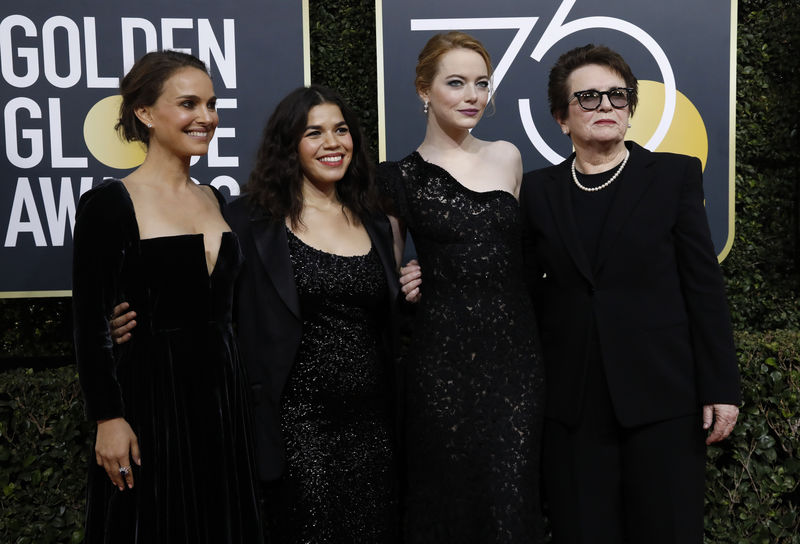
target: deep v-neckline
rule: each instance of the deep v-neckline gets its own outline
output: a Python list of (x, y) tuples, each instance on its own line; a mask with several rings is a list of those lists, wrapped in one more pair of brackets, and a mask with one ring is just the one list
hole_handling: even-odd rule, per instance
[(116, 180), (122, 187), (125, 195), (133, 211), (133, 219), (136, 226), (137, 237), (140, 242), (144, 242), (150, 240), (160, 240), (173, 238), (194, 237), (201, 237), (201, 243), (203, 254), (203, 260), (206, 264), (205, 268), (208, 279), (211, 279), (216, 271), (218, 262), (226, 239), (226, 234), (233, 234), (233, 231), (222, 231), (220, 235), (220, 242), (216, 257), (210, 269), (208, 267), (208, 261), (206, 257), (205, 233), (184, 233), (169, 235), (142, 238), (134, 203), (129, 191), (122, 180), (118, 179)]

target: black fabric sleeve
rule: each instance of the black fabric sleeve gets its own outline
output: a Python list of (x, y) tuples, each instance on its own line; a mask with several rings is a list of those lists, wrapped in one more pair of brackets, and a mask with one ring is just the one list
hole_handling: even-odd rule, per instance
[(119, 187), (112, 186), (115, 182), (102, 185), (86, 193), (80, 200), (77, 211), (74, 233), (72, 296), (73, 300), (73, 333), (80, 384), (84, 394), (87, 418), (91, 420), (101, 420), (124, 416), (124, 409), (121, 391), (116, 379), (116, 365), (114, 355), (114, 346), (110, 332), (110, 318), (114, 306), (119, 300), (119, 285), (126, 252), (124, 230), (121, 219), (127, 212), (123, 194)]
[(394, 162), (383, 162), (378, 165), (376, 179), (379, 192), (383, 206), (387, 214), (393, 216), (405, 224), (407, 217), (407, 208), (402, 176), (398, 163)]
[(729, 311), (721, 271), (714, 250), (704, 205), (701, 164), (698, 158), (686, 159), (679, 214), (673, 233), (676, 251), (676, 256), (683, 294), (689, 316), (693, 352), (697, 375), (697, 390), (701, 404), (713, 404), (718, 403), (737, 404), (741, 403), (740, 382)]

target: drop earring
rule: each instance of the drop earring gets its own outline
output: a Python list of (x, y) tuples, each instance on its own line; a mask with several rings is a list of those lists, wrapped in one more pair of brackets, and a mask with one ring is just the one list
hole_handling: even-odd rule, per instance
[(427, 115), (429, 110), (429, 101), (426, 100), (424, 103), (423, 108), (423, 113)]

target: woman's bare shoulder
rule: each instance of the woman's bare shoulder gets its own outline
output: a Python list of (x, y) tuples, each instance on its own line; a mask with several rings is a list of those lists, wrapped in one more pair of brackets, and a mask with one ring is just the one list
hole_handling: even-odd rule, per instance
[(498, 141), (484, 142), (483, 152), (495, 160), (499, 160), (504, 162), (521, 160), (521, 156), (519, 150), (513, 143), (503, 140), (496, 140)]

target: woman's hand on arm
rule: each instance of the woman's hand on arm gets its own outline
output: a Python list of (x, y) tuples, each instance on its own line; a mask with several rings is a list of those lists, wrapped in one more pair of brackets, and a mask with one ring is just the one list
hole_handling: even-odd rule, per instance
[(732, 431), (736, 423), (739, 412), (738, 406), (729, 404), (711, 404), (703, 406), (703, 428), (711, 431), (706, 440), (707, 445), (720, 441), (728, 437)]
[(141, 460), (137, 437), (126, 420), (121, 417), (98, 421), (95, 448), (96, 460), (97, 464), (105, 469), (112, 482), (122, 491), (126, 487), (133, 488), (134, 483), (133, 474), (131, 470), (131, 457), (137, 465), (141, 466)]
[(421, 275), (421, 268), (417, 260), (413, 259), (404, 266), (400, 268), (400, 275), (399, 282), (406, 301), (413, 303), (417, 303), (421, 297), (421, 292), (420, 287), (422, 282)]
[(130, 305), (126, 302), (123, 302), (114, 307), (112, 318), (110, 321), (111, 335), (116, 344), (122, 344), (130, 340), (132, 336), (130, 331), (138, 324), (135, 320), (136, 315), (136, 311), (127, 311)]

